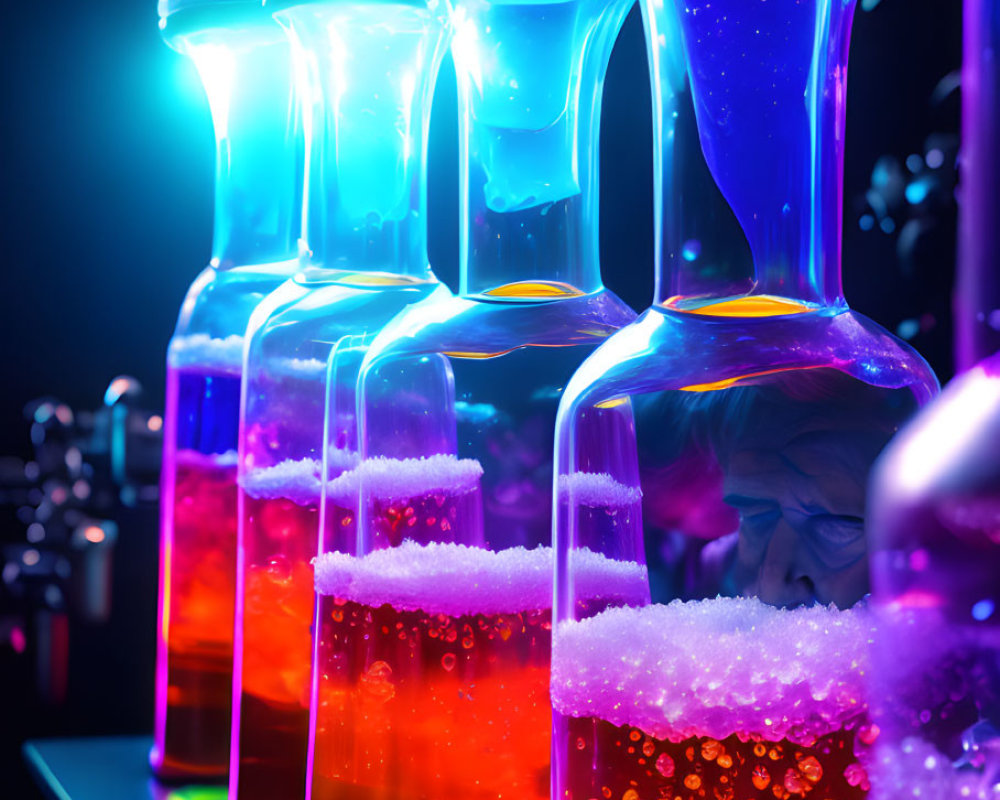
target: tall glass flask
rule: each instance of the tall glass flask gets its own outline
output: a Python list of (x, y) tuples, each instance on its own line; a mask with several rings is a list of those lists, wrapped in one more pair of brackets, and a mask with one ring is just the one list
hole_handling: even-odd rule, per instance
[[(427, 259), (425, 181), (426, 139), (433, 88), (448, 34), (446, 6), (433, 0), (428, 3), (379, 3), (310, 2), (281, 5), (275, 14), (291, 41), (304, 102), (307, 160), (302, 271), (261, 304), (249, 326), (240, 441), (239, 581), (230, 798), (241, 800), (303, 797), (305, 790), (314, 610), (312, 561), (322, 535), (333, 550), (354, 542), (354, 518), (321, 501), (320, 485), (358, 461), (353, 396), (364, 341), (403, 308), (438, 288)], [(326, 407), (332, 404), (351, 413), (337, 416), (327, 449), (324, 424)]]
[[(927, 800), (1000, 797), (1000, 579), (1000, 352), (997, 317), (1000, 312), (1000, 198), (1000, 61), (1000, 4), (992, 0), (968, 0), (965, 4), (965, 59), (963, 75), (963, 127), (956, 358), (964, 372), (892, 443), (873, 473), (871, 506), (872, 602), (879, 626), (872, 682), (873, 707), (880, 730), (872, 795), (883, 800), (918, 796)], [(973, 360), (992, 353), (976, 366)]]
[(160, 587), (153, 770), (163, 778), (225, 778), (228, 768), (236, 565), (236, 491), (238, 416), (244, 333), (253, 308), (294, 271), (301, 202), (301, 139), (294, 99), (290, 51), (278, 25), (254, 1), (160, 0), (160, 28), (171, 47), (192, 58), (205, 87), (212, 112), (217, 148), (213, 258), (188, 291), (169, 347), (161, 504)]
[[(656, 303), (633, 324), (613, 337), (583, 364), (562, 395), (557, 426), (556, 601), (551, 691), (554, 708), (554, 798), (578, 800), (601, 798), (861, 798), (869, 788), (861, 753), (874, 736), (865, 714), (864, 677), (871, 624), (859, 603), (868, 591), (867, 546), (863, 528), (866, 480), (870, 466), (899, 425), (938, 390), (935, 377), (917, 353), (845, 305), (840, 282), (840, 231), (847, 52), (854, 3), (841, 0), (647, 0), (643, 5), (652, 71), (660, 230)], [(589, 569), (596, 553), (644, 576), (644, 595), (611, 608), (591, 602)]]
[[(626, 0), (574, 0), (558, 3), (459, 2), (453, 12), (453, 50), (459, 84), (461, 216), (461, 293), (456, 297), (440, 292), (403, 312), (379, 334), (364, 357), (357, 405), (361, 419), (361, 463), (326, 485), (327, 508), (359, 508), (356, 548), (351, 554), (328, 552), (317, 562), (318, 614), (311, 798), (548, 798), (551, 715), (548, 688), (551, 619), (551, 489), (553, 432), (558, 398), (581, 360), (635, 314), (602, 286), (598, 257), (598, 132), (603, 79), (613, 43), (630, 5)], [(611, 562), (597, 558), (592, 566), (594, 603), (629, 590), (631, 574), (620, 575)]]

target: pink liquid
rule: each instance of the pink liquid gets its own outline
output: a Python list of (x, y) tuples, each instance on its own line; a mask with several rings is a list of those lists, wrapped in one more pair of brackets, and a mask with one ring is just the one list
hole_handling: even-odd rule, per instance
[(172, 540), (164, 547), (162, 635), (166, 645), (166, 705), (162, 740), (157, 742), (157, 771), (163, 775), (190, 775), (212, 777), (225, 775), (228, 764), (232, 690), (233, 630), (236, 559), (236, 466), (233, 457), (212, 457), (189, 451), (177, 453), (174, 494)]

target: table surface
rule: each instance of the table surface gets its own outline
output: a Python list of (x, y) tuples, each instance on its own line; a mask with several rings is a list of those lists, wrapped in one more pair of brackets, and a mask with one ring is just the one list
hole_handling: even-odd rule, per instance
[(152, 743), (151, 736), (41, 739), (25, 742), (23, 752), (32, 773), (49, 800), (227, 800), (226, 788), (217, 786), (164, 786), (151, 777), (148, 762), (148, 754)]

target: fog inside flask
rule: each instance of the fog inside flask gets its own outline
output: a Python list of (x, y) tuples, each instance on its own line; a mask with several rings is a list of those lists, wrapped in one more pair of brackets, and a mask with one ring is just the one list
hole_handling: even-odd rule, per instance
[(154, 738), (150, 764), (161, 779), (224, 780), (228, 769), (236, 560), (236, 448), (244, 331), (254, 307), (294, 271), (301, 178), (301, 130), (297, 124), (291, 55), (277, 24), (255, 4), (206, 1), (189, 3), (160, 2), (160, 28), (169, 45), (191, 59), (206, 91), (216, 140), (215, 212), (211, 263), (189, 287), (168, 350), (161, 513), (160, 586)]
[[(776, 0), (760, 3), (678, 0), (643, 4), (653, 77), (659, 267), (655, 305), (591, 356), (575, 374), (560, 403), (557, 439), (556, 599), (552, 687), (555, 721), (554, 796), (585, 800), (592, 797), (797, 797), (809, 794), (862, 799), (870, 790), (865, 753), (878, 735), (867, 713), (868, 644), (874, 627), (863, 600), (869, 590), (864, 522), (868, 471), (897, 428), (938, 390), (935, 378), (919, 354), (846, 306), (840, 286), (840, 226), (847, 57), (853, 2)], [(595, 552), (648, 570), (648, 593), (644, 599), (594, 613), (578, 590), (580, 554)]]
[(444, 4), (306, 2), (281, 5), (274, 13), (291, 45), (302, 102), (307, 157), (300, 271), (263, 301), (249, 325), (239, 447), (241, 586), (237, 607), (235, 700), (230, 797), (243, 799), (305, 796), (308, 783), (314, 608), (312, 561), (323, 541), (333, 551), (354, 546), (355, 511), (325, 502), (322, 487), (359, 461), (353, 395), (361, 356), (374, 334), (403, 308), (436, 291), (444, 291), (429, 268), (426, 244), (426, 144), (431, 100), (449, 29)]

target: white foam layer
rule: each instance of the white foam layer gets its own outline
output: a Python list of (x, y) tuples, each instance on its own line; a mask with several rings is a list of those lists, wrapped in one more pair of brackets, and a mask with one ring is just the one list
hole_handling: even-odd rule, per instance
[(571, 475), (560, 475), (558, 479), (558, 490), (561, 499), (567, 500), (571, 493), (575, 504), (593, 508), (623, 508), (641, 501), (642, 495), (641, 488), (628, 486), (617, 481), (606, 473), (577, 472)]
[(244, 337), (236, 334), (223, 338), (214, 338), (206, 334), (199, 333), (186, 336), (176, 337), (171, 340), (168, 351), (168, 362), (172, 368), (222, 373), (238, 376), (242, 374), (242, 365)]
[(815, 737), (840, 729), (865, 709), (864, 688), (874, 627), (868, 611), (818, 607), (784, 610), (769, 606), (754, 598), (720, 598), (708, 600), (608, 610), (588, 620), (561, 622), (556, 631), (552, 671), (552, 699), (557, 711), (571, 717), (597, 717), (618, 725), (632, 725), (657, 738), (679, 741), (692, 736), (724, 737), (753, 734), (805, 744)]
[(455, 497), (470, 493), (478, 488), (483, 469), (479, 462), (473, 459), (459, 459), (455, 456), (439, 454), (424, 458), (395, 459), (380, 457), (366, 459), (359, 466), (342, 474), (328, 484), (328, 495), (332, 500), (354, 505), (363, 486), (367, 497), (384, 501), (399, 501), (435, 493)]
[(255, 499), (265, 500), (288, 499), (301, 506), (319, 505), (321, 482), (321, 463), (316, 459), (286, 460), (272, 466), (252, 470), (240, 477), (240, 485), (246, 494)]
[[(388, 604), (397, 609), (455, 616), (474, 614), (497, 614), (552, 608), (553, 553), (551, 548), (513, 548), (496, 552), (457, 544), (419, 544), (407, 540), (398, 547), (380, 550), (360, 558), (337, 553), (326, 553), (315, 560), (316, 592), (375, 607)], [(616, 561), (582, 548), (575, 553), (574, 563), (578, 598), (636, 603), (649, 593), (646, 568), (636, 563)]]
[(228, 469), (238, 466), (238, 453), (234, 450), (230, 450), (223, 453), (213, 454), (206, 454), (190, 449), (181, 449), (176, 452), (176, 464), (188, 467), (203, 469)]

